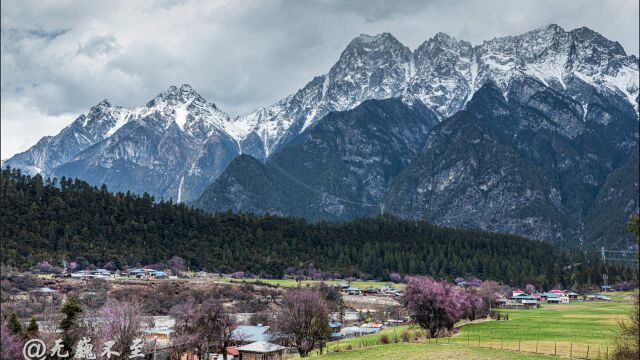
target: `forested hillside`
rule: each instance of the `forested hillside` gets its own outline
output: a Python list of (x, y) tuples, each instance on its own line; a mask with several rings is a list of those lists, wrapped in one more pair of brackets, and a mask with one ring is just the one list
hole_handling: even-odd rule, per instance
[(63, 178), (58, 181), (23, 175), (17, 170), (4, 169), (0, 181), (2, 195), (0, 211), (2, 263), (27, 268), (43, 260), (57, 263), (82, 257), (99, 266), (113, 260), (117, 266), (155, 263), (176, 255), (184, 257), (191, 268), (202, 268), (212, 271), (243, 271), (265, 276), (280, 277), (287, 268), (307, 269), (312, 267), (321, 271), (347, 276), (385, 278), (391, 271), (406, 274), (428, 274), (439, 277), (447, 277), (471, 275), (513, 284), (535, 283), (547, 285), (596, 283), (603, 272), (607, 271), (611, 282), (632, 277), (632, 272), (619, 267), (605, 268), (596, 255), (562, 252), (549, 243), (529, 240), (516, 236), (445, 228), (418, 221), (400, 220), (388, 217), (367, 218), (341, 223), (307, 223), (302, 219), (244, 214), (220, 213), (215, 215), (168, 202), (155, 202), (151, 196), (107, 192), (106, 187), (96, 188), (82, 181)]

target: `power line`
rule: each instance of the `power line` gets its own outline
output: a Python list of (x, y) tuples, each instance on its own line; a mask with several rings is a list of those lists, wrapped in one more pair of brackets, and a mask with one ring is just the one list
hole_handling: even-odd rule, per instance
[(384, 214), (385, 208), (385, 204), (381, 203), (375, 204), (356, 201), (345, 199), (314, 188), (301, 181), (280, 167), (277, 163), (270, 159), (266, 161), (275, 168), (282, 174), (292, 181), (305, 188), (317, 194), (333, 198), (342, 202), (357, 205), (369, 207), (375, 207), (380, 209), (381, 214)]

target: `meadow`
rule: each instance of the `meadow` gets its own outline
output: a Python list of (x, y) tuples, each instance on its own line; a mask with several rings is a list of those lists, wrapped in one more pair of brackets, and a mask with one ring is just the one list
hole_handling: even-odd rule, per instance
[[(233, 282), (238, 283), (246, 282), (251, 283), (260, 282), (266, 284), (284, 287), (313, 286), (322, 283), (322, 282), (328, 285), (334, 285), (340, 283), (345, 283), (345, 281), (341, 281), (329, 280), (325, 281), (311, 280), (303, 280), (299, 282), (293, 279), (237, 279), (225, 278), (224, 282)], [(353, 287), (357, 287), (361, 289), (365, 289), (370, 287), (377, 288), (387, 286), (397, 288), (404, 288), (406, 284), (398, 284), (390, 282), (378, 281), (352, 281), (348, 283)]]
[[(539, 309), (521, 310), (498, 310), (502, 313), (509, 315), (509, 320), (504, 321), (486, 320), (456, 324), (459, 331), (454, 337), (415, 341), (411, 335), (410, 342), (395, 342), (396, 335), (399, 339), (404, 330), (412, 334), (420, 328), (416, 326), (402, 326), (384, 329), (382, 333), (333, 342), (327, 346), (327, 354), (320, 357), (341, 359), (381, 358), (390, 359), (422, 359), (426, 356), (431, 359), (544, 359), (554, 355), (567, 357), (597, 359), (605, 359), (612, 346), (611, 342), (618, 328), (618, 321), (624, 318), (632, 309), (632, 292), (620, 292), (611, 294), (613, 302), (574, 302), (570, 304), (558, 305), (543, 304)], [(379, 338), (386, 334), (393, 343), (379, 346)]]

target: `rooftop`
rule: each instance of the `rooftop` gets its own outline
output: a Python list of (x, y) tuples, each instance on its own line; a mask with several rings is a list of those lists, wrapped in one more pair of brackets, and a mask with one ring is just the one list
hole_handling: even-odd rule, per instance
[(284, 350), (287, 348), (285, 347), (264, 341), (258, 341), (247, 345), (236, 348), (240, 352), (266, 353)]

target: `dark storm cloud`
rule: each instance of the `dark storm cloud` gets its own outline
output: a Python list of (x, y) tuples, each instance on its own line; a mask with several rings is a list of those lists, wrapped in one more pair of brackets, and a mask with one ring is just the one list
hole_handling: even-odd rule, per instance
[(179, 1), (2, 1), (2, 78), (2, 159), (24, 149), (44, 135), (53, 134), (104, 97), (123, 106), (141, 105), (172, 84), (189, 83), (206, 98), (231, 115), (245, 113), (259, 106), (270, 104), (294, 92), (315, 76), (326, 73), (352, 38), (362, 33), (374, 34), (389, 31), (412, 50), (439, 31), (476, 44), (494, 37), (520, 33), (555, 22), (568, 30), (582, 26), (587, 26), (622, 44), (629, 53), (638, 53), (638, 0), (604, 1), (496, 1), (438, 1), (326, 0), (310, 1), (276, 0), (254, 1), (244, 0), (222, 1), (187, 0)]

